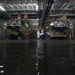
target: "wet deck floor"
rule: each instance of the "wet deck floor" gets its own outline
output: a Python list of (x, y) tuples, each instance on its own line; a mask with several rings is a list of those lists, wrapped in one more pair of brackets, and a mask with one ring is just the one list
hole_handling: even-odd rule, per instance
[(46, 41), (40, 40), (33, 40), (29, 41), (21, 40), (12, 40), (8, 41), (8, 40), (3, 41), (4, 40), (0, 41), (0, 75), (75, 75), (75, 49), (74, 51), (75, 45), (75, 41), (73, 40), (50, 40)]

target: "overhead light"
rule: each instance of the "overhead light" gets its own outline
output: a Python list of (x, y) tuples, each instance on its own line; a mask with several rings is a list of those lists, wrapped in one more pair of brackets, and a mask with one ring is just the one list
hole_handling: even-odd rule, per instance
[(28, 9), (27, 4), (23, 4), (23, 9), (26, 10)]
[(6, 11), (3, 6), (0, 6), (0, 8), (2, 11)]
[(50, 26), (53, 26), (54, 24), (54, 22), (50, 23)]
[(38, 11), (38, 4), (37, 3), (33, 3), (34, 6), (36, 6), (36, 11)]
[(3, 70), (1, 71), (0, 72), (0, 73), (4, 73), (4, 70)]
[(15, 9), (13, 5), (12, 4), (8, 4), (8, 8)]
[(38, 21), (39, 21), (38, 17), (37, 20)]
[(33, 6), (30, 2), (28, 5), (29, 10), (32, 10), (33, 8)]
[(1, 65), (0, 68), (3, 68), (3, 65)]

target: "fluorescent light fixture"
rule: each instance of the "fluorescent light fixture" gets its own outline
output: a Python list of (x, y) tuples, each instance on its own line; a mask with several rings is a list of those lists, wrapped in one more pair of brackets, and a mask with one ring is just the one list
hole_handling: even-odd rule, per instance
[(4, 70), (3, 70), (1, 71), (0, 72), (0, 73), (4, 73)]
[(39, 21), (38, 17), (37, 20), (38, 21)]
[(2, 11), (6, 11), (3, 6), (0, 6), (0, 8)]
[(26, 10), (27, 10), (28, 6), (27, 8), (27, 4), (23, 4), (23, 9)]
[(51, 26), (55, 25), (54, 24), (54, 22), (50, 23)]
[(1, 65), (0, 68), (3, 68), (3, 65)]
[(38, 4), (37, 3), (33, 3), (34, 6), (36, 6), (36, 11), (38, 11)]
[(10, 10), (14, 10), (15, 8), (14, 9), (14, 4), (8, 4), (8, 9)]
[(31, 10), (33, 9), (33, 6), (30, 2), (28, 5), (28, 9)]

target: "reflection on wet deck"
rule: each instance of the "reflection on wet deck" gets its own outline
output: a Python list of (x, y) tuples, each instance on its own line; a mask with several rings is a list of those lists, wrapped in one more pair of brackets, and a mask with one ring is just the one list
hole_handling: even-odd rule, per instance
[(9, 40), (11, 41), (6, 40), (4, 41), (0, 41), (0, 75), (74, 75), (75, 69), (75, 53), (74, 48), (75, 48), (74, 44), (75, 46), (75, 42), (74, 40), (70, 41), (72, 40), (52, 40), (48, 41), (50, 40), (45, 41), (41, 40), (33, 40), (29, 41), (21, 40)]

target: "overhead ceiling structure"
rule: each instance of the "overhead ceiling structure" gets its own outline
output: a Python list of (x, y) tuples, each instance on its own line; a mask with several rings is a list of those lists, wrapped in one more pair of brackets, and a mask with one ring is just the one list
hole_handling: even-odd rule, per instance
[[(67, 12), (67, 13), (71, 14), (75, 14), (75, 4), (75, 0), (54, 0), (54, 2), (51, 8), (51, 10), (50, 14), (61, 14), (62, 12), (62, 14)], [(72, 12), (73, 10), (74, 12), (74, 13)]]
[[(47, 5), (45, 5), (48, 1), (48, 0), (4, 0), (0, 0), (0, 11), (38, 11), (40, 9), (38, 5), (38, 2), (44, 3), (44, 6), (45, 6), (44, 9)], [(65, 12), (63, 11), (70, 11), (68, 12), (72, 11), (75, 11), (75, 0), (54, 0), (53, 4), (52, 4), (51, 8), (50, 12), (51, 10), (50, 14), (52, 14), (59, 13), (57, 14), (61, 13), (61, 11)], [(50, 0), (49, 1), (52, 1)], [(42, 3), (42, 5), (43, 5), (43, 4)], [(42, 10), (43, 10), (43, 9), (42, 8)], [(71, 12), (71, 13), (72, 13), (73, 12)]]
[(58, 14), (62, 14), (66, 13), (66, 12), (70, 14), (70, 13), (75, 14), (75, 0), (54, 0), (52, 4), (51, 1), (52, 0), (0, 0), (0, 11), (7, 11), (12, 14), (17, 14), (17, 12), (19, 12), (25, 14), (25, 13), (30, 15), (30, 14), (34, 15), (35, 14), (39, 16), (40, 13), (40, 16), (44, 21), (48, 15), (52, 15), (56, 14), (54, 15)]
[(36, 0), (0, 0), (0, 3), (32, 3), (30, 2), (36, 3), (38, 1)]
[(10, 15), (14, 16), (20, 13), (20, 14), (24, 15), (22, 14), (28, 14), (30, 16), (28, 17), (35, 18), (37, 17), (38, 9), (38, 0), (0, 0), (0, 11), (7, 11)]
[[(43, 8), (43, 12), (42, 16), (43, 14), (42, 19), (42, 23), (40, 24), (44, 25), (45, 23), (44, 22), (48, 19), (46, 18), (50, 15), (55, 15), (60, 14), (58, 15), (62, 14), (62, 15), (66, 13), (69, 14), (75, 14), (75, 0), (54, 0), (50, 1), (52, 0), (47, 0), (45, 3), (45, 11)], [(44, 3), (43, 2), (43, 4), (44, 4)]]
[(7, 0), (3, 1), (5, 0), (0, 0), (0, 6), (4, 8), (5, 9), (7, 10), (5, 11), (22, 11), (27, 10), (38, 11), (38, 1), (36, 0)]
[(42, 23), (42, 27), (43, 27), (47, 18), (48, 18), (49, 12), (54, 1), (55, 0), (47, 0), (47, 3), (44, 5), (46, 5), (45, 10), (42, 11), (44, 12), (42, 16), (43, 18), (41, 22), (42, 22), (41, 25)]
[(38, 11), (38, 4), (36, 3), (27, 3), (15, 4), (11, 4), (4, 3), (0, 4), (0, 6), (2, 6), (4, 8), (8, 11)]

